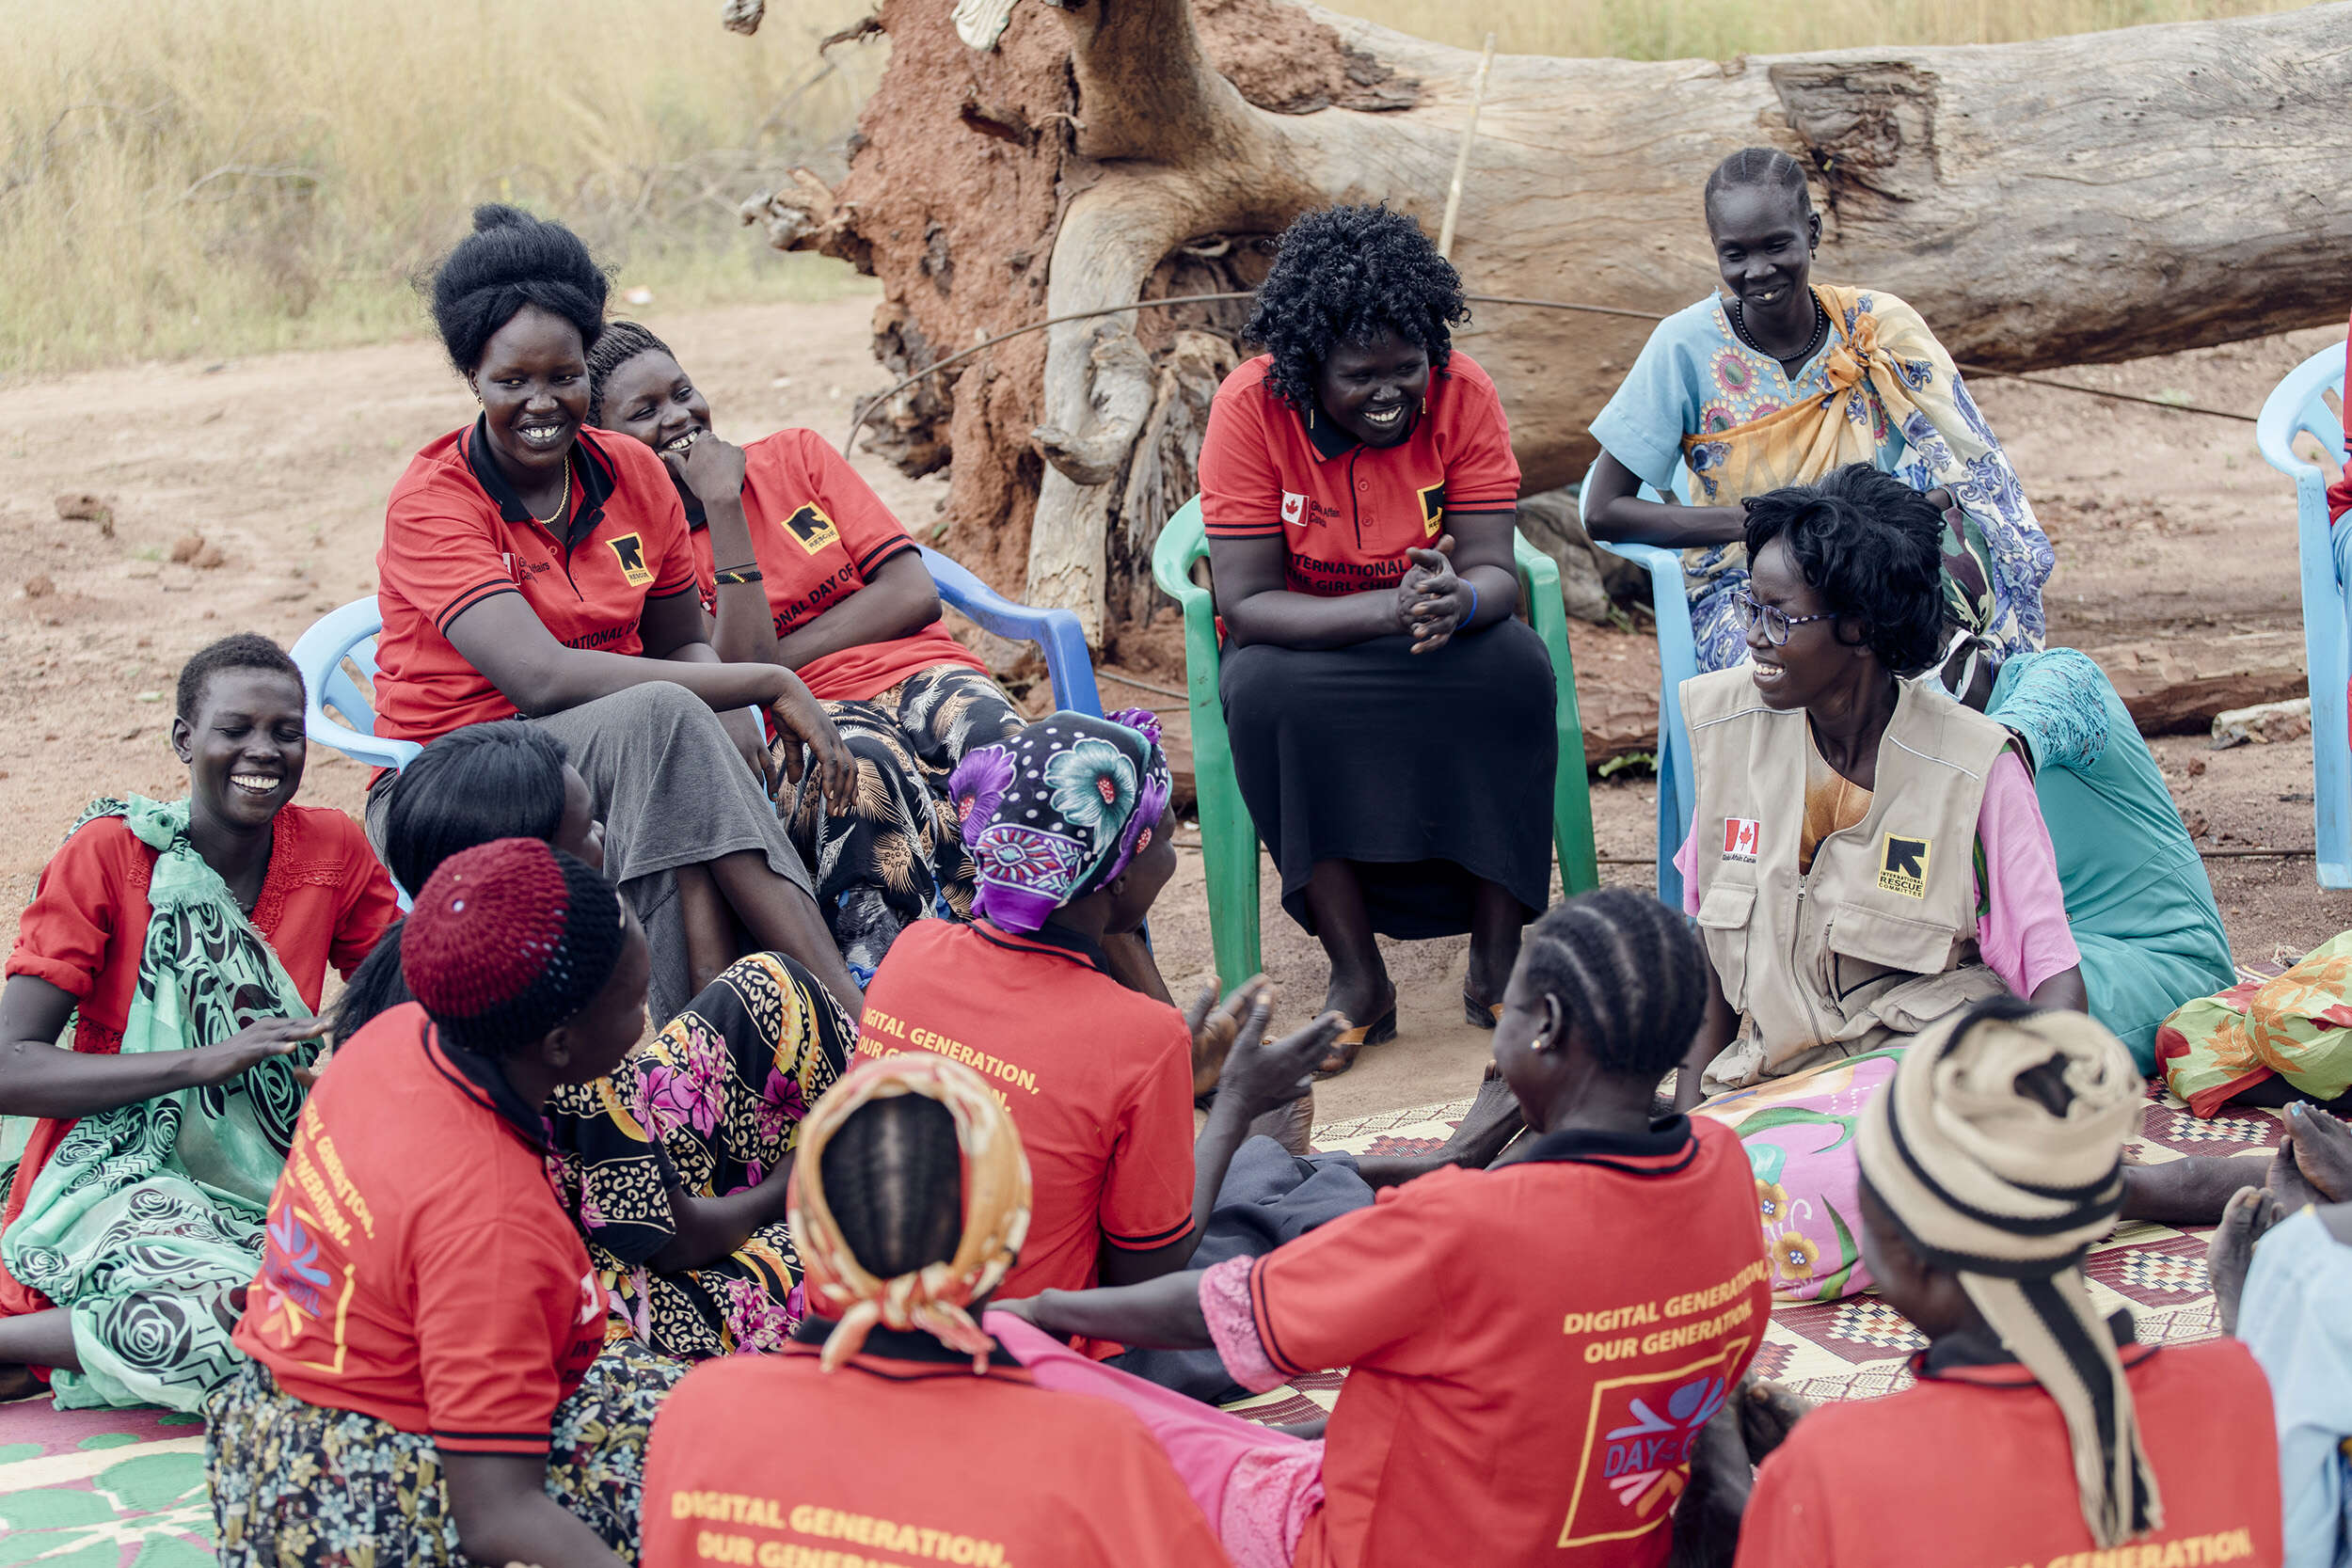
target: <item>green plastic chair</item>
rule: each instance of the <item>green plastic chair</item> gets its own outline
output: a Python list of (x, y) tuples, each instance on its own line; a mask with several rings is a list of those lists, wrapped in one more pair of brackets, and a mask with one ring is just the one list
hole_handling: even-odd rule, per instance
[[(1157, 584), (1181, 605), (1184, 620), (1186, 683), (1214, 953), (1220, 984), (1230, 990), (1261, 969), (1259, 839), (1238, 786), (1218, 689), (1219, 643), (1213, 594), (1191, 579), (1191, 567), (1209, 553), (1197, 497), (1170, 518), (1153, 548), (1152, 568)], [(1554, 801), (1555, 844), (1565, 890), (1570, 895), (1595, 889), (1598, 881), (1587, 769), (1557, 564), (1515, 532), (1515, 557), (1532, 625), (1549, 651), (1556, 679), (1559, 765)]]

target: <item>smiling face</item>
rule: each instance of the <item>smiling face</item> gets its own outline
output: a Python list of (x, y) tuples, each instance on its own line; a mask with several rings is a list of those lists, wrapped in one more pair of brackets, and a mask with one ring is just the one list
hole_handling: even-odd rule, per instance
[(1749, 312), (1785, 309), (1792, 299), (1801, 299), (1808, 285), (1813, 251), (1820, 235), (1820, 217), (1804, 211), (1796, 193), (1767, 185), (1731, 185), (1721, 190), (1707, 203), (1707, 217), (1724, 286)]
[(521, 490), (555, 483), (586, 415), (590, 385), (580, 332), (569, 321), (528, 304), (491, 337), (470, 381), (483, 404), (491, 449), (509, 478)]
[(226, 824), (251, 830), (264, 825), (297, 793), (306, 763), (303, 689), (297, 681), (278, 671), (230, 668), (211, 675), (191, 720), (175, 719), (170, 732), (173, 750), (188, 767), (194, 809)]
[(1335, 344), (1319, 371), (1315, 387), (1320, 405), (1343, 431), (1367, 446), (1377, 448), (1395, 446), (1407, 438), (1427, 392), (1431, 372), (1429, 357), (1417, 343), (1384, 332), (1367, 342)]
[(671, 355), (648, 349), (628, 359), (607, 376), (599, 418), (600, 427), (630, 436), (659, 451), (686, 449), (698, 435), (711, 429), (708, 404)]
[[(1745, 634), (1755, 685), (1765, 705), (1781, 710), (1810, 707), (1826, 689), (1852, 679), (1857, 658), (1877, 666), (1877, 657), (1866, 646), (1839, 642), (1836, 618), (1792, 626), (1786, 644), (1772, 646), (1761, 617)], [(1780, 610), (1793, 619), (1821, 614), (1828, 607), (1801, 575), (1782, 535), (1772, 540), (1752, 561), (1749, 591), (1759, 604)]]

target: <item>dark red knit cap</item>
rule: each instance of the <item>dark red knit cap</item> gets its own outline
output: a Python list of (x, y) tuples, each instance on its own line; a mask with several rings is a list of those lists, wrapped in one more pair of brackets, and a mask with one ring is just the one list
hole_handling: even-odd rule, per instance
[(410, 992), (456, 1045), (499, 1056), (540, 1037), (580, 1011), (611, 976), (624, 944), (625, 927), (619, 895), (601, 874), (538, 839), (507, 838), (466, 849), (442, 862), (417, 898), (401, 939), (401, 968)]

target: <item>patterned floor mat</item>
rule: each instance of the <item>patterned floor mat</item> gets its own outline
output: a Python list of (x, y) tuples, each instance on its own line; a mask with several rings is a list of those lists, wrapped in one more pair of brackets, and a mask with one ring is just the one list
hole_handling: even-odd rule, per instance
[(214, 1562), (212, 1516), (203, 1479), (203, 1437), (200, 1418), (158, 1410), (58, 1411), (44, 1398), (0, 1405), (0, 1564), (70, 1565), (73, 1568), (198, 1568)]

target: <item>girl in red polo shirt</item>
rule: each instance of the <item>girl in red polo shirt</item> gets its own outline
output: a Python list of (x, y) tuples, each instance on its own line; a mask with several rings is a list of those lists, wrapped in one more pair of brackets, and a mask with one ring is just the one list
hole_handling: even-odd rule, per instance
[(1058, 711), (967, 757), (948, 782), (978, 876), (972, 925), (928, 920), (903, 933), (870, 986), (857, 1048), (864, 1057), (923, 1050), (980, 1067), (1007, 1099), (1038, 1180), (1038, 1212), (1011, 1288), (1014, 1293), (1140, 1280), (1184, 1267), (1199, 1243), (1227, 1171), (1254, 1117), (1299, 1099), (1339, 1021), (1329, 1015), (1275, 1044), (1262, 1042), (1268, 998), (1260, 980), (1239, 989), (1222, 1015), (1235, 1029), (1208, 1122), (1194, 1138), (1195, 1037), (1206, 1029), (1205, 1006), (1192, 1019), (1119, 978), (1104, 949), (1106, 935), (1136, 932), (1174, 869), (1169, 770), (1152, 715), (1130, 709), (1106, 719)]
[[(1122, 1289), (1042, 1293), (988, 1323), (1043, 1386), (1097, 1393), (1130, 1405), (1154, 1432), (1240, 1568), (1327, 1568), (1439, 1562), (1652, 1568), (1666, 1561), (1694, 1447), (1761, 1344), (1771, 1303), (1751, 1168), (1735, 1135), (1714, 1121), (1651, 1117), (1656, 1084), (1676, 1063), (1705, 1006), (1705, 954), (1685, 921), (1647, 895), (1615, 888), (1574, 898), (1535, 923), (1507, 988), (1492, 1052), (1531, 1133), (1486, 1169), (1450, 1167), (1378, 1193), (1376, 1201), (1268, 1252)], [(1279, 1434), (1071, 1354), (1045, 1336), (1076, 1334), (1169, 1347), (1215, 1347), (1238, 1383), (1261, 1390), (1306, 1371), (1350, 1368), (1322, 1440)]]
[(1350, 1020), (1322, 1073), (1345, 1071), (1360, 1048), (1394, 1037), (1396, 998), (1374, 939), (1471, 935), (1463, 998), (1470, 1022), (1491, 1028), (1524, 927), (1549, 899), (1551, 805), (1557, 757), (1554, 677), (1539, 638), (1519, 620), (1513, 529), (1520, 477), (1496, 388), (1477, 364), (1451, 348), (1450, 327), (1469, 319), (1458, 277), (1409, 217), (1381, 208), (1338, 207), (1303, 215), (1287, 230), (1245, 335), (1269, 350), (1230, 374), (1214, 402), (1200, 458), (1200, 500), (1226, 645), (1218, 675), (1238, 782), (1259, 833), (1280, 869), (1284, 911), (1321, 941), (1332, 966), (1326, 1005)]
[[(628, 1335), (679, 1360), (779, 1347), (800, 1314), (800, 1271), (784, 1215), (785, 1185), (803, 1115), (845, 1069), (855, 1031), (851, 1017), (801, 967), (785, 956), (759, 952), (732, 964), (609, 1079), (558, 1088), (550, 1116), (551, 1170), (560, 1200), (580, 1228), (612, 1310), (612, 1335)], [(532, 836), (600, 867), (602, 828), (588, 813), (586, 788), (552, 736), (534, 726), (487, 722), (453, 732), (430, 744), (398, 777), (386, 815), (388, 863), (401, 885), (421, 888), (450, 855), (500, 837)], [(340, 1040), (406, 1000), (396, 934), (388, 937), (342, 993), (333, 1032)]]
[[(470, 723), (525, 716), (561, 737), (605, 825), (607, 867), (643, 920), (654, 953), (653, 1007), (665, 1019), (741, 953), (738, 927), (756, 948), (790, 953), (847, 1001), (858, 994), (813, 898), (807, 872), (771, 804), (765, 738), (751, 707), (767, 709), (787, 736), (787, 771), (798, 779), (805, 742), (828, 800), (845, 802), (854, 783), (850, 759), (832, 723), (792, 673), (770, 663), (723, 663), (705, 637), (684, 515), (661, 464), (637, 444), (587, 433), (588, 354), (602, 328), (607, 280), (576, 235), (508, 207), (485, 205), (433, 278), (433, 313), (453, 363), (483, 404), (478, 420), (422, 449), (392, 491), (379, 555), (378, 733), (421, 742)], [(379, 842), (384, 777), (370, 790), (369, 832)]]
[[(304, 687), (293, 661), (268, 639), (243, 634), (203, 648), (181, 671), (170, 740), (190, 775), (187, 798), (165, 804), (135, 797), (94, 801), (46, 866), (7, 963), (0, 1019), (0, 1114), (36, 1118), (0, 1221), (0, 1360), (16, 1393), (34, 1387), (27, 1366), (54, 1368), (57, 1402), (65, 1407), (162, 1403), (192, 1412), (238, 1359), (227, 1337), (262, 1243), (261, 1212), (285, 1156), (322, 1026), (312, 1016), (329, 962), (349, 975), (397, 915), (395, 895), (356, 824), (341, 812), (292, 804), (305, 772)], [(72, 1022), (71, 1050), (55, 1045)]]
[(791, 1218), (808, 1262), (812, 1313), (783, 1354), (707, 1363), (678, 1385), (658, 1418), (646, 1467), (644, 1560), (648, 1568), (684, 1568), (712, 1561), (909, 1563), (925, 1560), (1084, 1568), (1210, 1568), (1226, 1560), (1200, 1514), (1142, 1424), (1106, 1402), (1042, 1390), (974, 1321), (1005, 1275), (1028, 1227), (1030, 1185), (1021, 1137), (988, 1083), (970, 1069), (934, 1055), (905, 1054), (865, 1064), (845, 1078), (811, 1116), (792, 1179)]
[[(968, 918), (972, 872), (945, 794), (946, 776), (971, 748), (1004, 738), (1025, 721), (977, 657), (946, 632), (938, 594), (914, 541), (839, 452), (812, 430), (784, 429), (737, 449), (711, 433), (709, 406), (665, 343), (637, 323), (612, 322), (589, 354), (592, 421), (644, 443), (667, 464), (687, 511), (706, 608), (718, 612), (711, 641), (727, 659), (770, 659), (796, 672), (824, 705), (857, 760), (861, 785), (848, 804), (826, 812), (812, 799), (793, 826), (811, 863), (821, 867), (818, 899), (853, 972), (867, 980), (902, 927), (935, 911)], [(720, 573), (730, 585), (749, 577), (764, 589), (764, 605), (746, 594), (717, 598)]]
[(526, 1561), (555, 1568), (613, 1568), (635, 1558), (644, 1444), (656, 1406), (683, 1369), (627, 1341), (604, 1345), (604, 1301), (587, 1255), (547, 1181), (546, 1110), (558, 1087), (609, 1075), (632, 1050), (644, 1026), (650, 958), (641, 928), (611, 883), (582, 863), (534, 839), (501, 839), (452, 856), (417, 896), (400, 948), (405, 982), (418, 1000), (379, 1016), (339, 1052), (307, 1105), (268, 1211), (267, 1245), (235, 1337), (247, 1356), (208, 1408), (207, 1475), (225, 1568), (421, 1568)]

